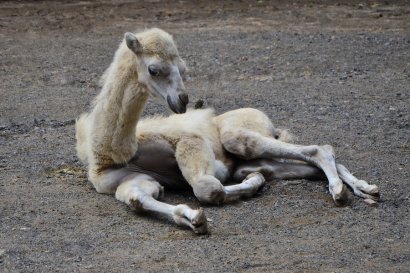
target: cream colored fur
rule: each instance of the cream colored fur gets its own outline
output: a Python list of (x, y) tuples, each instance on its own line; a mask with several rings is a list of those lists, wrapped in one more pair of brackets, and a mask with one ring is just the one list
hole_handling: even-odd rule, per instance
[(149, 89), (145, 84), (140, 82), (142, 72), (138, 73), (137, 61), (146, 58), (155, 59), (165, 62), (174, 61), (181, 62), (176, 48), (172, 38), (168, 33), (158, 29), (151, 29), (146, 31), (136, 34), (141, 45), (141, 55), (137, 55), (128, 47), (125, 40), (120, 45), (111, 64), (101, 79), (102, 90), (93, 103), (93, 111), (81, 115), (76, 124), (77, 152), (80, 159), (88, 165), (91, 182), (97, 178), (95, 174), (116, 164), (122, 164), (127, 162), (134, 156), (137, 149), (137, 142), (135, 138), (136, 124), (143, 110), (149, 95), (159, 96)]
[[(336, 163), (332, 147), (313, 145), (306, 146), (290, 144), (282, 141), (288, 134), (275, 128), (268, 117), (259, 110), (248, 108), (233, 110), (216, 117), (212, 109), (198, 110), (189, 110), (183, 114), (187, 101), (181, 76), (185, 69), (171, 36), (158, 28), (135, 34), (127, 33), (115, 55), (112, 63), (102, 77), (102, 90), (95, 100), (91, 111), (80, 116), (76, 124), (77, 152), (80, 159), (88, 165), (89, 179), (99, 193), (115, 193), (115, 197), (138, 211), (151, 211), (167, 215), (177, 223), (188, 227), (200, 235), (208, 231), (207, 222), (203, 209), (194, 210), (185, 205), (171, 205), (158, 201), (164, 190), (162, 183), (167, 180), (167, 175), (183, 175), (170, 183), (175, 186), (186, 184), (191, 186), (195, 195), (201, 203), (220, 204), (235, 199), (252, 196), (267, 180), (276, 178), (287, 179), (316, 177), (326, 177), (329, 182), (329, 190), (337, 205), (346, 200), (346, 190), (343, 182), (349, 185), (357, 196), (367, 198), (378, 199), (378, 188), (354, 177), (344, 166)], [(150, 95), (158, 97), (167, 102), (171, 109), (182, 114), (165, 117), (159, 116), (139, 120), (145, 104)], [(240, 184), (224, 185), (230, 180), (236, 180)], [(145, 149), (138, 149), (138, 143), (143, 144)], [(172, 168), (176, 163), (177, 169)], [(151, 158), (153, 162), (146, 161)]]

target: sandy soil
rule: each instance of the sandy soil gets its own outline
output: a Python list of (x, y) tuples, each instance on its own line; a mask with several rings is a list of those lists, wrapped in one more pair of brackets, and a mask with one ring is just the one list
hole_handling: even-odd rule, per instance
[[(334, 1), (274, 1), (175, 1), (1, 1), (0, 7), (0, 272), (409, 272), (410, 264), (410, 170), (410, 2), (404, 1)], [(111, 196), (97, 194), (87, 180), (85, 170), (75, 156), (74, 119), (88, 108), (91, 100), (98, 93), (97, 80), (109, 63), (124, 32), (154, 26), (161, 27), (173, 34), (190, 69), (187, 85), (192, 102), (201, 99), (218, 113), (244, 106), (259, 108), (267, 113), (279, 127), (289, 128), (297, 137), (296, 143), (334, 145), (338, 158), (359, 177), (381, 186), (382, 200), (378, 207), (371, 207), (353, 195), (349, 206), (338, 208), (333, 204), (325, 181), (272, 181), (257, 197), (221, 207), (205, 207), (207, 216), (212, 219), (210, 235), (198, 237), (188, 230), (179, 228), (165, 219), (137, 215)], [(199, 207), (199, 203), (188, 193), (168, 192), (164, 201)], [(163, 106), (150, 102), (144, 115), (168, 112)]]

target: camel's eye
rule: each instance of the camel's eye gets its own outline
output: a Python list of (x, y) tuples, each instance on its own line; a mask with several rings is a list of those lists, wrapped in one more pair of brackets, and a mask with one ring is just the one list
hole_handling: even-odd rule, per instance
[(159, 74), (159, 69), (157, 69), (157, 68), (153, 66), (149, 66), (148, 69), (149, 72), (151, 76), (158, 76)]

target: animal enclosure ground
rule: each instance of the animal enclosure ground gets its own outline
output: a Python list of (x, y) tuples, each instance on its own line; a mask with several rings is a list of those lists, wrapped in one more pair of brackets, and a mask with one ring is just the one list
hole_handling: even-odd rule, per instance
[[(308, 1), (168, 1), (152, 1), (1, 1), (0, 9), (0, 272), (320, 272), (407, 272), (410, 267), (410, 170), (410, 4), (406, 1)], [(99, 92), (98, 79), (110, 62), (124, 32), (155, 26), (160, 27), (174, 35), (181, 55), (191, 69), (185, 85), (190, 92), (191, 108), (198, 99), (219, 113), (241, 107), (253, 107), (265, 111), (278, 127), (287, 128), (297, 137), (295, 142), (303, 144), (330, 144), (335, 147), (337, 158), (359, 177), (380, 186), (382, 200), (378, 207), (372, 207), (353, 195), (348, 206), (335, 208), (325, 181), (270, 181), (258, 197), (219, 207), (204, 207), (210, 222), (210, 235), (198, 237), (189, 230), (181, 229), (165, 219), (137, 215), (111, 196), (98, 194), (87, 181), (85, 169), (75, 156), (74, 119), (88, 108), (93, 97)], [(199, 204), (190, 193), (167, 192), (165, 202), (186, 203), (195, 209)], [(144, 114), (169, 113), (166, 107), (150, 102)]]

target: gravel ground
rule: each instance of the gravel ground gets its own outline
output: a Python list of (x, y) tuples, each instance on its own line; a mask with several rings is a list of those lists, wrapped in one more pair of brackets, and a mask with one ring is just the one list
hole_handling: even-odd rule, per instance
[[(0, 9), (0, 272), (409, 272), (410, 264), (410, 167), (410, 2), (404, 1), (322, 1), (177, 1), (1, 1)], [(75, 156), (74, 120), (86, 110), (99, 90), (97, 85), (99, 77), (110, 62), (124, 32), (155, 26), (160, 27), (173, 34), (190, 69), (186, 85), (193, 103), (200, 99), (219, 113), (241, 107), (253, 107), (265, 111), (278, 127), (287, 128), (297, 137), (295, 141), (302, 144), (330, 144), (335, 147), (337, 158), (358, 176), (381, 187), (382, 201), (374, 208), (351, 194), (349, 206), (334, 207), (325, 181), (271, 181), (257, 197), (220, 207), (205, 207), (207, 215), (211, 220), (211, 235), (197, 236), (163, 218), (137, 215), (111, 196), (97, 194), (86, 178), (86, 171)], [(167, 192), (165, 202), (201, 206), (189, 192)], [(150, 102), (144, 114), (169, 113), (164, 106)]]

